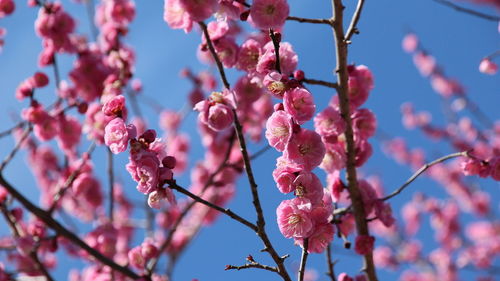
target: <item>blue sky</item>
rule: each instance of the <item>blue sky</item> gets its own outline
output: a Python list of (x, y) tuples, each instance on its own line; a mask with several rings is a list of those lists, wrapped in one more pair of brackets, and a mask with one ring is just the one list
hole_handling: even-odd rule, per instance
[[(411, 57), (401, 50), (401, 40), (407, 29), (416, 32), (425, 46), (444, 68), (447, 75), (459, 79), (466, 88), (470, 98), (477, 102), (491, 119), (499, 119), (500, 83), (498, 76), (487, 76), (477, 71), (480, 59), (500, 47), (498, 24), (454, 11), (429, 0), (367, 1), (359, 25), (360, 35), (354, 35), (348, 62), (367, 65), (374, 73), (375, 87), (366, 105), (377, 115), (380, 129), (393, 135), (406, 138), (410, 147), (422, 147), (431, 155), (442, 155), (452, 152), (447, 146), (427, 140), (417, 131), (405, 131), (401, 125), (400, 104), (412, 100), (417, 110), (429, 110), (437, 124), (444, 124), (441, 98), (433, 92), (428, 81), (419, 74), (413, 65)], [(200, 36), (196, 31), (186, 35), (180, 30), (171, 30), (163, 20), (163, 0), (137, 1), (137, 17), (126, 40), (137, 52), (136, 76), (143, 81), (144, 94), (155, 99), (166, 108), (181, 109), (191, 85), (187, 80), (179, 79), (179, 71), (186, 66), (197, 72), (208, 67), (198, 62), (195, 55)], [(273, 274), (256, 270), (239, 271), (224, 271), (225, 264), (244, 264), (246, 255), (251, 254), (260, 262), (270, 264), (270, 259), (258, 251), (263, 247), (255, 235), (228, 218), (221, 217), (214, 225), (203, 230), (181, 258), (174, 275), (174, 280), (190, 280), (195, 277), (203, 281), (216, 280), (277, 280)], [(0, 20), (0, 26), (7, 28), (6, 45), (0, 57), (0, 83), (1, 87), (0, 120), (0, 131), (10, 127), (15, 117), (26, 104), (18, 102), (14, 97), (14, 90), (20, 82), (38, 70), (36, 62), (42, 44), (34, 33), (33, 23), (38, 11), (26, 7), (25, 1), (18, 1), (14, 15)], [(291, 42), (299, 57), (299, 68), (305, 71), (307, 77), (334, 81), (333, 71), (335, 64), (332, 31), (326, 26), (287, 22), (282, 40)], [(300, 249), (292, 245), (293, 241), (282, 237), (275, 222), (275, 209), (284, 197), (274, 186), (271, 174), (278, 153), (271, 150), (255, 161), (254, 167), (267, 220), (267, 228), (280, 253), (291, 254), (286, 265), (292, 270), (300, 260)], [(412, 174), (409, 170), (396, 164), (381, 152), (380, 143), (373, 139), (374, 155), (362, 169), (365, 174), (378, 174), (383, 178), (386, 191), (394, 190)], [(25, 156), (22, 152), (4, 173), (32, 200), (37, 201), (37, 189), (26, 165)], [(289, 0), (292, 16), (326, 18), (331, 16), (330, 1)], [(236, 197), (230, 204), (231, 209), (248, 218), (254, 218), (247, 181), (242, 177), (238, 183)], [(335, 239), (334, 258), (340, 260), (336, 267), (337, 274), (344, 271), (354, 275), (360, 267), (360, 258), (347, 251), (340, 249), (342, 242)], [(403, 203), (409, 199), (415, 190), (438, 196), (444, 192), (431, 181), (422, 177), (392, 203), (396, 214)], [(117, 156), (116, 167), (117, 178), (123, 181), (127, 194), (137, 200), (140, 196), (125, 169), (126, 155)], [(202, 157), (202, 149), (194, 129), (195, 114), (191, 114), (183, 124), (183, 130), (192, 136), (191, 164)], [(62, 1), (65, 8), (78, 19), (78, 32), (88, 34), (89, 28), (84, 6), (70, 1)], [(321, 110), (335, 92), (318, 86), (310, 86), (311, 90)], [(319, 272), (320, 280), (324, 280), (325, 265), (324, 255), (310, 255), (309, 266)], [(80, 265), (74, 261), (61, 259), (59, 268), (54, 275), (58, 280), (65, 280), (68, 268)], [(493, 202), (500, 200), (497, 183), (481, 179), (480, 187), (491, 192)], [(94, 158), (97, 171), (104, 171), (104, 148), (98, 148)], [(142, 103), (142, 111), (146, 113), (151, 127), (158, 128), (157, 115)], [(0, 158), (7, 154), (13, 144), (11, 138), (0, 139)], [(71, 67), (71, 57), (66, 56), (61, 59), (61, 71), (65, 78)], [(43, 101), (53, 101), (53, 87), (39, 91)], [(395, 280), (398, 273), (380, 271), (381, 280)], [(423, 239), (426, 249), (431, 249), (435, 244), (429, 235)], [(347, 1), (347, 16), (352, 13), (355, 1)], [(189, 178), (186, 174), (178, 180), (187, 186)], [(231, 72), (229, 78), (233, 84), (239, 74)], [(258, 150), (265, 143), (251, 145), (250, 150)], [(478, 7), (483, 11), (494, 14), (495, 10)], [(102, 180), (107, 179), (103, 172), (97, 173)], [(52, 76), (52, 69), (42, 69)], [(493, 205), (497, 214), (499, 205)], [(88, 146), (84, 142), (81, 151)], [(81, 226), (88, 230), (91, 226)]]

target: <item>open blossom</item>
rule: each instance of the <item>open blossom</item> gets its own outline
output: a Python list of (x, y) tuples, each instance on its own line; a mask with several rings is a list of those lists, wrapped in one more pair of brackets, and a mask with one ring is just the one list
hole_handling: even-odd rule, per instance
[(321, 202), (323, 197), (323, 187), (319, 178), (313, 173), (305, 171), (302, 171), (295, 179), (292, 184), (293, 188), (295, 191), (295, 195), (300, 198), (307, 198), (313, 205), (317, 204)]
[(262, 52), (261, 44), (257, 41), (253, 39), (247, 39), (241, 46), (239, 50), (238, 55), (236, 67), (241, 70), (245, 71), (249, 73), (253, 73), (256, 69), (257, 64), (260, 56)]
[(360, 106), (365, 103), (369, 95), (369, 91), (373, 89), (374, 86), (373, 81), (373, 76), (370, 70), (366, 66), (362, 65), (357, 66), (351, 65), (348, 68), (349, 79), (348, 82), (348, 89), (349, 101), (352, 107), (356, 108)]
[(102, 108), (103, 113), (107, 116), (115, 116), (120, 117), (124, 119), (126, 119), (124, 112), (125, 108), (125, 98), (123, 95), (119, 95), (111, 98), (105, 102)]
[(299, 125), (300, 125), (311, 119), (313, 117), (316, 107), (311, 93), (307, 90), (303, 88), (296, 88), (289, 91), (286, 91), (284, 97), (284, 107), (285, 111), (289, 113)]
[(328, 106), (321, 112), (314, 117), (314, 121), (315, 131), (320, 135), (325, 138), (336, 138), (344, 132), (346, 127), (345, 122), (340, 115), (339, 111), (330, 106)]
[(128, 163), (126, 166), (127, 171), (131, 174), (133, 179), (138, 183), (137, 188), (139, 192), (146, 194), (153, 192), (157, 188), (159, 181), (159, 167), (160, 163), (156, 155), (152, 152), (144, 151), (137, 155), (138, 158)]
[(286, 0), (254, 0), (251, 7), (250, 12), (251, 17), (254, 24), (257, 28), (266, 30), (270, 28), (279, 29), (284, 23), (289, 14), (289, 6)]
[(281, 232), (286, 238), (297, 238), (308, 237), (313, 229), (313, 223), (310, 216), (311, 207), (311, 203), (306, 199), (302, 199), (297, 198), (290, 200), (285, 200), (278, 206), (277, 211), (278, 225)]
[(376, 118), (374, 114), (368, 109), (363, 108), (361, 109), (357, 109), (351, 116), (352, 120), (354, 133), (359, 137), (365, 139), (372, 137), (375, 133), (377, 125)]
[(217, 0), (179, 0), (181, 7), (189, 14), (190, 18), (194, 21), (202, 21), (210, 17), (215, 10), (217, 4)]
[(413, 56), (413, 60), (415, 65), (420, 72), (422, 76), (428, 76), (432, 74), (435, 70), (436, 66), (436, 62), (434, 58), (430, 55), (426, 54), (422, 52), (418, 52)]
[(292, 136), (292, 126), (293, 128), (292, 117), (286, 111), (278, 110), (273, 113), (266, 123), (266, 130), (265, 135), (271, 146), (275, 148), (279, 151), (283, 151), (290, 140)]
[(105, 143), (115, 155), (116, 154), (123, 152), (127, 149), (129, 137), (127, 128), (122, 118), (117, 117), (108, 123), (105, 128), (105, 132), (104, 139)]
[(301, 129), (299, 133), (293, 135), (289, 143), (286, 147), (285, 153), (285, 157), (290, 161), (301, 167), (306, 170), (311, 170), (319, 165), (322, 161), (325, 154), (325, 147), (321, 140), (321, 138), (316, 132), (309, 130), (305, 129)]
[(207, 125), (212, 129), (216, 131), (220, 131), (225, 129), (229, 127), (233, 123), (234, 119), (232, 108), (229, 103), (231, 103), (228, 98), (229, 92), (223, 94), (219, 92), (215, 92), (210, 96), (209, 100), (204, 100), (196, 104), (194, 109), (200, 112), (199, 115), (199, 120)]
[(164, 0), (164, 13), (163, 17), (170, 27), (174, 29), (184, 29), (186, 33), (192, 30), (193, 22), (189, 15), (186, 11), (181, 5), (180, 0)]
[(482, 60), (481, 61), (479, 67), (479, 71), (486, 74), (493, 75), (497, 73), (498, 69), (498, 65), (491, 61), (490, 59), (486, 58)]

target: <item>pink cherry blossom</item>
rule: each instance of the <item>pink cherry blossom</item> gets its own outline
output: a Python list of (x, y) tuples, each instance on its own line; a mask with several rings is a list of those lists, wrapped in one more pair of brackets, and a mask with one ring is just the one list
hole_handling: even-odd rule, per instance
[(301, 167), (306, 170), (311, 170), (319, 165), (322, 161), (325, 154), (325, 148), (321, 140), (321, 138), (316, 132), (309, 130), (305, 129), (301, 129), (299, 133), (293, 135), (285, 150), (285, 157), (290, 161)]
[(251, 17), (254, 24), (257, 28), (266, 30), (270, 28), (278, 29), (284, 24), (287, 17), (289, 13), (289, 8), (288, 4), (286, 0), (254, 0), (251, 7), (250, 12)]
[(190, 18), (194, 21), (202, 21), (210, 17), (215, 10), (217, 4), (217, 0), (179, 0), (180, 6), (189, 14)]
[(296, 88), (289, 91), (286, 91), (284, 95), (284, 105), (285, 111), (289, 113), (299, 125), (304, 123), (312, 118), (315, 112), (316, 107), (313, 100), (312, 94), (307, 90), (303, 88)]
[(164, 13), (163, 17), (170, 27), (174, 29), (184, 29), (186, 33), (191, 31), (193, 25), (193, 21), (190, 16), (185, 9), (181, 4), (180, 0), (164, 0)]
[(346, 127), (345, 122), (340, 115), (339, 111), (332, 107), (328, 106), (321, 112), (317, 114), (314, 118), (314, 124), (316, 132), (324, 138), (335, 138), (344, 133)]
[(311, 206), (310, 202), (306, 199), (304, 200), (296, 198), (297, 199), (287, 200), (283, 201), (277, 208), (278, 225), (281, 232), (286, 238), (297, 238), (308, 237), (311, 233), (313, 229), (313, 224), (310, 217)]
[(279, 151), (285, 150), (286, 146), (290, 140), (292, 136), (292, 128), (293, 124), (291, 115), (284, 111), (279, 110), (274, 112), (271, 116), (266, 123), (266, 130), (265, 135), (271, 146), (275, 148)]
[(321, 202), (323, 197), (323, 187), (320, 180), (314, 173), (303, 171), (296, 177), (292, 184), (293, 188), (295, 191), (295, 195), (299, 198), (307, 198), (313, 205), (317, 204)]
[(114, 154), (117, 154), (123, 152), (127, 149), (129, 137), (127, 128), (122, 118), (118, 117), (108, 123), (105, 128), (105, 132), (104, 139), (105, 143)]

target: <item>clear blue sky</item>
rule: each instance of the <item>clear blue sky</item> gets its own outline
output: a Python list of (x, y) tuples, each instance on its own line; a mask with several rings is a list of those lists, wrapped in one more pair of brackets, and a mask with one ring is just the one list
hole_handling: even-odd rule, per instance
[[(406, 30), (414, 30), (427, 48), (444, 68), (447, 75), (458, 78), (466, 88), (471, 98), (478, 103), (491, 119), (499, 119), (500, 83), (498, 76), (487, 76), (477, 71), (480, 58), (500, 48), (497, 24), (454, 11), (429, 0), (367, 1), (359, 26), (361, 34), (354, 37), (350, 50), (349, 62), (366, 65), (373, 71), (376, 85), (366, 105), (377, 115), (380, 128), (394, 136), (404, 136), (411, 147), (421, 146), (431, 155), (443, 155), (452, 151), (446, 146), (429, 141), (415, 131), (410, 132), (403, 130), (399, 108), (403, 102), (412, 101), (417, 109), (432, 111), (436, 123), (443, 124), (440, 97), (433, 92), (427, 80), (421, 77), (413, 65), (411, 58), (401, 50), (401, 40)], [(126, 41), (135, 48), (137, 57), (136, 76), (143, 81), (145, 95), (156, 98), (165, 108), (180, 109), (191, 86), (189, 82), (178, 78), (179, 70), (187, 66), (196, 71), (207, 68), (197, 61), (195, 54), (200, 37), (197, 31), (187, 35), (180, 30), (172, 31), (163, 20), (163, 0), (137, 1), (137, 16)], [(174, 280), (190, 280), (197, 277), (202, 281), (223, 281), (278, 280), (271, 273), (255, 270), (239, 271), (223, 271), (226, 264), (244, 264), (246, 255), (251, 254), (260, 262), (271, 264), (270, 258), (258, 251), (263, 247), (255, 235), (242, 226), (225, 217), (221, 217), (212, 227), (204, 229), (182, 257), (175, 272)], [(13, 96), (18, 84), (37, 70), (37, 59), (42, 44), (34, 33), (33, 24), (38, 10), (26, 7), (25, 1), (17, 1), (17, 9), (13, 15), (0, 20), (0, 27), (7, 27), (6, 45), (0, 57), (0, 131), (10, 127), (13, 119), (26, 103), (19, 103)], [(326, 26), (322, 26), (287, 22), (282, 40), (291, 42), (299, 57), (299, 68), (305, 71), (308, 77), (332, 81), (335, 64), (332, 31)], [(257, 180), (268, 224), (267, 228), (280, 253), (290, 254), (287, 264), (291, 270), (297, 265), (300, 258), (300, 249), (293, 246), (293, 241), (282, 237), (275, 222), (275, 209), (284, 197), (274, 186), (271, 175), (278, 152), (270, 151), (255, 161)], [(378, 174), (383, 178), (386, 191), (394, 190), (412, 174), (406, 167), (399, 166), (382, 154), (379, 141), (372, 140), (374, 155), (362, 170), (367, 174)], [(8, 168), (6, 174), (26, 195), (37, 202), (37, 190), (26, 164), (26, 155), (22, 152)], [(292, 16), (323, 18), (331, 16), (330, 1), (289, 0)], [(231, 209), (248, 218), (254, 217), (247, 181), (243, 178), (238, 182), (236, 198), (230, 204)], [(335, 239), (334, 259), (340, 260), (336, 267), (337, 273), (344, 271), (354, 275), (360, 267), (360, 258), (347, 251), (339, 249), (341, 242)], [(395, 213), (399, 216), (399, 207), (417, 190), (430, 194), (440, 195), (444, 192), (429, 180), (422, 177), (410, 189), (392, 201)], [(125, 152), (117, 158), (115, 170), (119, 179), (124, 182), (129, 197), (141, 198), (124, 167), (127, 160)], [(64, 6), (78, 19), (78, 31), (87, 35), (89, 30), (84, 7), (71, 1), (62, 1)], [(194, 130), (195, 115), (191, 114), (182, 128), (193, 136), (190, 165), (203, 155)], [(321, 110), (334, 93), (324, 88), (310, 86)], [(323, 255), (310, 255), (309, 267), (318, 271), (320, 280), (324, 280), (325, 265)], [(60, 265), (54, 276), (59, 280), (65, 280), (68, 268), (80, 265), (72, 261), (59, 259)], [(492, 202), (499, 202), (498, 183), (480, 180), (481, 188), (489, 190), (492, 195)], [(0, 158), (7, 154), (13, 144), (11, 138), (0, 139)], [(94, 159), (98, 171), (104, 171), (104, 150), (99, 148)], [(71, 68), (71, 57), (63, 57), (61, 61), (61, 71), (64, 79)], [(157, 128), (157, 116), (142, 103), (151, 127)], [(380, 271), (381, 280), (395, 280), (398, 273)], [(40, 96), (46, 95), (48, 100), (53, 100), (53, 87), (40, 91)], [(427, 249), (433, 248), (432, 235), (427, 235), (423, 240)], [(348, 1), (347, 15), (351, 13), (355, 1)], [(190, 178), (186, 175), (178, 180), (186, 186)], [(266, 144), (262, 143), (250, 146), (255, 150)], [(98, 176), (105, 181), (105, 173), (99, 172)], [(494, 15), (494, 9), (481, 9)], [(237, 76), (231, 73), (230, 78), (233, 82)], [(493, 204), (497, 215), (499, 205)], [(46, 68), (46, 72), (52, 75), (52, 69)], [(88, 146), (84, 142), (81, 151)], [(6, 257), (0, 254), (0, 261)], [(465, 274), (463, 280), (469, 280)], [(90, 227), (82, 226), (82, 230)]]

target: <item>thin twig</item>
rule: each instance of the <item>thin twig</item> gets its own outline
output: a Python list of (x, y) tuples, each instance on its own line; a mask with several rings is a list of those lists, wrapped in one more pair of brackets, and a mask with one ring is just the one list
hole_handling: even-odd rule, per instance
[(450, 159), (458, 157), (468, 157), (469, 153), (469, 151), (462, 151), (464, 152), (459, 152), (450, 154), (437, 159), (429, 163), (424, 164), (421, 168), (420, 168), (401, 186), (389, 195), (385, 197), (381, 198), (381, 200), (385, 201), (390, 199), (401, 193), (402, 191), (429, 168), (435, 165), (443, 162)]
[(298, 275), (298, 281), (303, 281), (304, 279), (304, 275), (306, 267), (307, 260), (308, 254), (309, 238), (305, 238), (303, 241), (303, 247), (302, 252), (300, 265)]
[(199, 24), (202, 29), (209, 49), (217, 65), (219, 72), (221, 80), (222, 81), (225, 88), (230, 89), (230, 84), (227, 79), (222, 63), (219, 58), (211, 40), (208, 32), (206, 24), (200, 20)]
[(327, 266), (328, 272), (327, 270), (326, 274), (329, 278), (332, 281), (337, 281), (334, 271), (334, 266), (336, 262), (332, 261), (331, 252), (331, 244), (330, 242), (327, 246), (326, 252), (325, 253), (327, 262)]
[(239, 222), (257, 232), (257, 226), (240, 216), (235, 213), (229, 209), (225, 209), (198, 196), (194, 194), (182, 187), (177, 184), (175, 180), (167, 181), (169, 188), (173, 189), (189, 197), (197, 202), (207, 206), (220, 212)]
[(270, 271), (278, 273), (278, 269), (275, 267), (264, 265), (257, 263), (247, 263), (245, 264), (240, 266), (228, 265), (226, 266), (225, 270), (238, 270), (238, 271), (243, 269), (256, 268)]
[(106, 265), (119, 272), (133, 279), (137, 279), (141, 278), (140, 276), (127, 267), (119, 265), (112, 260), (105, 256), (100, 252), (91, 247), (82, 240), (75, 234), (63, 226), (57, 221), (47, 212), (34, 205), (34, 204), (20, 193), (8, 182), (4, 178), (0, 171), (0, 183), (9, 193), (12, 196), (18, 201), (29, 211), (39, 219), (44, 222), (44, 224), (55, 231), (59, 235), (63, 236), (71, 242), (105, 265)]
[(16, 129), (24, 127), (28, 122), (26, 121), (23, 121), (19, 122), (9, 129), (6, 130), (2, 132), (0, 132), (0, 138), (11, 135)]
[(305, 18), (299, 17), (289, 16), (285, 19), (291, 21), (296, 21), (302, 23), (321, 24), (325, 24), (331, 26), (333, 24), (331, 19), (315, 19)]
[(304, 79), (301, 80), (301, 82), (313, 85), (319, 85), (335, 89), (339, 88), (337, 83), (329, 82), (321, 80), (304, 78)]
[(347, 42), (349, 42), (354, 34), (359, 34), (359, 29), (358, 31), (357, 25), (359, 21), (364, 4), (365, 0), (358, 0), (358, 3), (350, 24), (348, 29), (346, 33), (345, 40)]
[(443, 0), (433, 0), (436, 2), (443, 5), (454, 9), (460, 12), (461, 12), (478, 17), (486, 20), (498, 22), (500, 19), (500, 17), (486, 14), (470, 9), (462, 7), (453, 3), (449, 1)]

